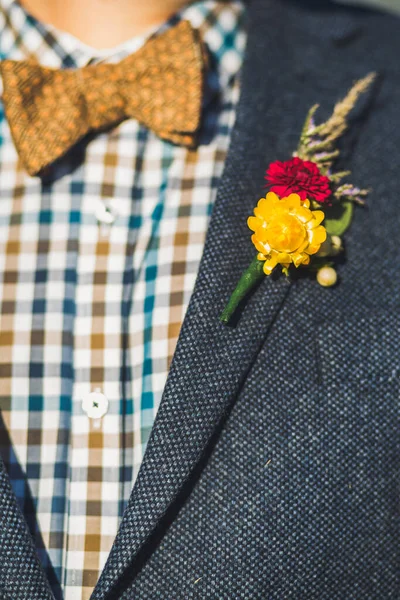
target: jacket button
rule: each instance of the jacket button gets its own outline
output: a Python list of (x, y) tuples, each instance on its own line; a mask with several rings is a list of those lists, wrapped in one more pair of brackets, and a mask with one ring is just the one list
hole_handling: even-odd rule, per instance
[(82, 403), (82, 409), (87, 415), (90, 419), (98, 419), (102, 417), (107, 413), (109, 405), (108, 400), (98, 387), (95, 391), (88, 394), (83, 398)]

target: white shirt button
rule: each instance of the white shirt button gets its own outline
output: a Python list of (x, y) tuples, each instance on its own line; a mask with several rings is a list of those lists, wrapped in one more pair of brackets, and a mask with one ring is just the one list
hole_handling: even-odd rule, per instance
[(105, 200), (103, 201), (99, 201), (95, 212), (95, 215), (99, 223), (110, 225), (116, 220), (117, 214), (115, 210), (112, 206), (110, 202)]
[(95, 391), (88, 394), (83, 398), (82, 403), (82, 408), (89, 418), (94, 419), (98, 419), (102, 417), (107, 413), (109, 405), (108, 399), (106, 397), (98, 388)]

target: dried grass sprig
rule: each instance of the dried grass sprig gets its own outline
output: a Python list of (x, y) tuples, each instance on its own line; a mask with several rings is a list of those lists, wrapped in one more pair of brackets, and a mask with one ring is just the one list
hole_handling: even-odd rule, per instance
[(360, 96), (368, 90), (376, 78), (376, 73), (372, 72), (365, 77), (357, 81), (343, 100), (338, 102), (335, 106), (332, 116), (322, 125), (318, 128), (318, 135), (329, 139), (333, 141), (339, 138), (346, 130), (348, 125), (347, 120), (349, 114), (356, 104)]
[(319, 105), (317, 104), (311, 108), (306, 118), (300, 139), (299, 145), (295, 155), (304, 160), (309, 160), (316, 163), (320, 167), (323, 172), (327, 173), (339, 155), (339, 151), (335, 146), (335, 142), (344, 134), (348, 127), (348, 117), (361, 95), (367, 91), (376, 77), (376, 73), (372, 72), (365, 77), (357, 81), (349, 91), (343, 100), (339, 101), (335, 106), (332, 114), (329, 119), (320, 125), (316, 125), (314, 121), (314, 117)]

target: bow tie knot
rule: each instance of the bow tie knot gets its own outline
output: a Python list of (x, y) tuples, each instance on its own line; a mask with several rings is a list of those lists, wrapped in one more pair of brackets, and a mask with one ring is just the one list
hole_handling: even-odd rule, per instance
[(121, 81), (118, 71), (113, 64), (98, 64), (100, 65), (87, 66), (72, 72), (77, 78), (82, 100), (82, 111), (86, 110), (86, 118), (89, 129), (100, 129), (114, 122), (120, 121), (127, 117), (126, 102), (122, 92), (123, 90), (123, 81)]
[(205, 52), (197, 31), (185, 20), (149, 41), (139, 50), (117, 63), (101, 63), (80, 68), (59, 70), (41, 66), (28, 60), (18, 61), (7, 59), (0, 63), (0, 68), (3, 81), (3, 98), (6, 114), (14, 142), (23, 164), (30, 175), (39, 174), (41, 170), (62, 156), (91, 130), (96, 130), (115, 125), (127, 118), (135, 118), (165, 140), (190, 147), (194, 145), (200, 122), (204, 72), (206, 64)]

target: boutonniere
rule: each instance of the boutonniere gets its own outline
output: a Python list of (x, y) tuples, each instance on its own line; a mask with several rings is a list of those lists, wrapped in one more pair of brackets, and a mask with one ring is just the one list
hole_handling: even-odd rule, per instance
[(252, 290), (265, 276), (270, 276), (278, 267), (288, 277), (292, 268), (304, 267), (315, 272), (318, 283), (326, 287), (334, 285), (337, 279), (333, 259), (343, 252), (341, 236), (351, 224), (355, 204), (364, 205), (368, 191), (345, 181), (351, 171), (334, 171), (334, 165), (340, 154), (336, 142), (348, 128), (348, 116), (359, 98), (370, 87), (376, 75), (372, 73), (355, 83), (344, 99), (337, 103), (330, 118), (321, 124), (316, 124), (315, 115), (319, 105), (314, 105), (308, 113), (301, 134), (299, 144), (291, 159), (285, 162), (275, 161), (266, 171), (265, 178), (270, 191), (258, 203), (247, 222), (249, 228), (253, 233), (251, 239), (257, 251), (257, 255), (242, 276), (221, 316), (221, 321), (227, 325), (238, 307)]

